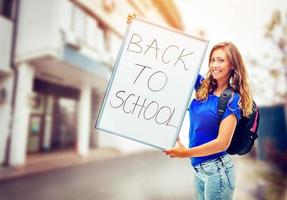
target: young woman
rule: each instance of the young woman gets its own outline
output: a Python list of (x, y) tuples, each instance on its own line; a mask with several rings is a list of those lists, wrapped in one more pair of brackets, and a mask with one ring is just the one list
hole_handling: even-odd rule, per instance
[[(249, 88), (246, 69), (242, 57), (240, 53), (234, 44), (230, 42), (223, 42), (214, 46), (211, 51), (209, 57), (209, 70), (206, 77), (198, 76), (195, 86), (196, 94), (189, 107), (190, 122), (189, 141), (189, 148), (186, 148), (178, 138), (177, 146), (164, 152), (171, 157), (178, 157), (182, 158), (190, 157), (192, 165), (195, 171), (195, 186), (197, 199), (202, 200), (216, 200), (218, 199), (227, 200), (231, 199), (235, 188), (235, 175), (233, 163), (226, 151), (231, 141), (236, 125), (242, 114), (248, 117), (252, 112), (252, 99)], [(228, 87), (231, 87), (233, 91), (231, 99), (229, 101), (225, 112), (220, 123), (218, 122), (217, 106), (220, 94)], [(129, 14), (127, 21), (128, 23), (132, 21), (136, 14)]]
[[(237, 122), (241, 117), (241, 113), (245, 116), (252, 114), (252, 98), (250, 94), (246, 70), (241, 54), (233, 43), (229, 42), (223, 42), (214, 46), (211, 51), (209, 57), (209, 70), (205, 79), (199, 75), (195, 84), (196, 96), (192, 101), (189, 108), (190, 119), (189, 148), (185, 148), (178, 139), (178, 145), (174, 148), (164, 151), (168, 155), (172, 157), (190, 157), (192, 166), (195, 170), (195, 186), (198, 199), (210, 200), (219, 199), (227, 200), (231, 199), (235, 188), (235, 175), (233, 163), (226, 151), (231, 141)], [(232, 96), (228, 103), (226, 110), (220, 123), (218, 122), (217, 105), (220, 95), (227, 87), (231, 87), (233, 91)]]

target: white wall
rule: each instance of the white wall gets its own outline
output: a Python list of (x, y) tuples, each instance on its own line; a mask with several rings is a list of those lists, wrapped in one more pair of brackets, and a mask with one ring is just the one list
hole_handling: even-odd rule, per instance
[(5, 158), (5, 153), (7, 142), (7, 140), (10, 128), (11, 112), (11, 104), (13, 89), (13, 76), (10, 76), (4, 80), (1, 80), (0, 83), (1, 87), (6, 88), (7, 92), (7, 99), (5, 103), (0, 104), (0, 123), (1, 121), (0, 130), (0, 164), (3, 163), (3, 162)]
[(10, 61), (12, 38), (12, 33), (13, 25), (11, 21), (7, 19), (0, 16), (0, 70), (3, 71), (9, 71), (10, 69)]
[(2, 71), (8, 74), (5, 78), (1, 77), (0, 78), (0, 88), (5, 88), (7, 92), (7, 97), (6, 101), (0, 104), (0, 123), (1, 121), (0, 130), (0, 164), (2, 164), (5, 158), (5, 152), (7, 143), (7, 139), (9, 132), (9, 128), (11, 116), (11, 99), (13, 91), (13, 76), (9, 73), (11, 72), (10, 65), (11, 53), (12, 43), (12, 39), (13, 23), (9, 20), (1, 16), (0, 17), (0, 75)]
[(16, 53), (16, 58), (17, 62), (38, 57), (47, 54), (60, 57), (61, 55), (64, 40), (80, 45), (87, 45), (93, 47), (100, 45), (95, 40), (97, 37), (97, 24), (91, 22), (91, 18), (87, 16), (84, 12), (72, 4), (72, 2), (68, 0), (36, 0), (38, 1), (30, 0), (23, 0), (21, 3), (19, 15), (18, 41)]
[(53, 51), (58, 51), (58, 41), (54, 37), (54, 31), (53, 22), (56, 21), (56, 13), (57, 3), (56, 5), (57, 0), (52, 0), (48, 1), (44, 0), (36, 0), (38, 1), (30, 0), (21, 1), (19, 14), (19, 18), (18, 25), (19, 23), (18, 32), (17, 44), (16, 55), (16, 61), (22, 61), (23, 59), (32, 58), (48, 50)]
[(112, 34), (110, 34), (109, 41), (110, 39), (109, 43), (110, 41), (110, 56), (113, 60), (114, 62), (116, 59), (118, 54), (122, 41), (123, 40), (116, 35)]

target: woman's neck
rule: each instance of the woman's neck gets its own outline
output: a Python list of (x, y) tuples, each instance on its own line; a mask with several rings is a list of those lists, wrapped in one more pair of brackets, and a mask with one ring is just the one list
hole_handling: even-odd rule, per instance
[(214, 92), (214, 93), (216, 96), (220, 96), (220, 95), (228, 86), (228, 81), (224, 80), (224, 81), (217, 80), (217, 87)]

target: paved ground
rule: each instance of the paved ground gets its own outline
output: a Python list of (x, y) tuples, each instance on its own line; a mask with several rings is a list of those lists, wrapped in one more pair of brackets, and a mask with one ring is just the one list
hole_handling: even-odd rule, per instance
[(17, 177), (32, 174), (36, 174), (40, 172), (44, 172), (78, 165), (82, 165), (88, 163), (102, 161), (113, 158), (122, 156), (122, 154), (117, 150), (109, 148), (99, 148), (95, 149), (91, 149), (88, 155), (84, 157), (77, 155), (74, 151), (70, 150), (57, 151), (53, 152), (38, 154), (33, 154), (28, 156), (25, 165), (15, 168), (0, 167), (0, 181)]
[[(32, 173), (29, 175), (12, 178), (0, 181), (0, 200), (67, 200), (126, 200), (130, 199), (135, 200), (182, 200), (193, 199), (193, 190), (192, 186), (193, 172), (189, 164), (189, 159), (171, 159), (160, 152), (155, 151), (126, 156), (119, 156), (112, 159), (96, 160), (89, 162), (82, 163), (72, 167), (63, 167), (59, 169), (49, 170), (44, 172)], [(273, 199), (269, 192), (270, 185), (266, 179), (265, 174), (269, 173), (271, 169), (262, 162), (257, 162), (246, 157), (234, 158), (237, 170), (237, 187), (234, 199), (239, 200)], [(286, 199), (282, 193), (279, 199)]]

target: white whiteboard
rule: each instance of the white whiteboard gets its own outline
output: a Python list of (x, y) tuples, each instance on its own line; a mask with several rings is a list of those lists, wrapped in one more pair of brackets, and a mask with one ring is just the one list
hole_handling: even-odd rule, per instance
[(174, 146), (179, 132), (190, 100), (194, 85), (202, 63), (209, 41), (201, 40), (175, 30), (159, 26), (141, 19), (136, 18), (129, 24), (114, 67), (95, 127), (101, 130), (158, 148), (163, 150), (168, 149)]

